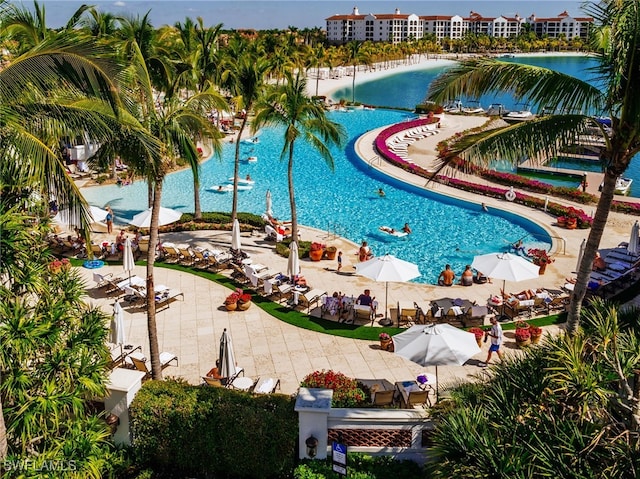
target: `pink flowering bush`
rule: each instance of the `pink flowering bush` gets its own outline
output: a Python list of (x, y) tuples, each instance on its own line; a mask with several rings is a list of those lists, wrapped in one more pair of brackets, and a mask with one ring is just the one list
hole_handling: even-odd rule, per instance
[(357, 407), (367, 404), (365, 400), (366, 396), (363, 390), (359, 388), (356, 380), (348, 377), (341, 373), (330, 370), (326, 371), (316, 371), (306, 376), (301, 383), (301, 387), (331, 389), (334, 391), (332, 403), (332, 407)]

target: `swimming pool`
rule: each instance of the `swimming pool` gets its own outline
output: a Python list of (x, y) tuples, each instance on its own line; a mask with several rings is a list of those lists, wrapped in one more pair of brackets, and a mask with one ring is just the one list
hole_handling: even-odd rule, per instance
[[(413, 118), (406, 112), (379, 109), (328, 113), (332, 119), (343, 124), (347, 130), (350, 142), (343, 151), (334, 148), (335, 172), (331, 171), (314, 151), (302, 143), (296, 145), (295, 183), (299, 222), (323, 230), (331, 230), (357, 243), (367, 240), (376, 255), (387, 253), (418, 264), (422, 275), (417, 282), (433, 283), (446, 262), (459, 274), (475, 255), (501, 250), (521, 237), (532, 246), (549, 248), (551, 241), (544, 229), (516, 215), (493, 210), (488, 214), (482, 212), (479, 206), (430, 192), (384, 177), (357, 158), (353, 147), (355, 139), (363, 133), (379, 127)], [(282, 219), (289, 216), (288, 193), (286, 183), (287, 163), (279, 158), (282, 147), (282, 129), (265, 129), (259, 135), (259, 144), (242, 145), (242, 157), (258, 156), (256, 163), (241, 163), (240, 174), (244, 177), (248, 172), (256, 183), (252, 190), (239, 192), (239, 210), (261, 214), (265, 209), (265, 197), (267, 189), (271, 190), (274, 214)], [(117, 217), (127, 219), (146, 208), (147, 196), (146, 183), (139, 181), (123, 188), (112, 185), (86, 189), (82, 191), (90, 203), (99, 206), (110, 204)], [(202, 164), (201, 181), (201, 201), (203, 211), (231, 211), (232, 195), (206, 191), (210, 186), (219, 184), (233, 174), (233, 145), (229, 144), (224, 147), (222, 160), (212, 159)], [(168, 175), (163, 188), (163, 206), (186, 212), (193, 210), (192, 175), (187, 170)], [(396, 238), (377, 231), (380, 224), (400, 228), (407, 221), (414, 233), (404, 238)], [(381, 199), (376, 193), (381, 186), (387, 195)], [(355, 251), (343, 252), (352, 258)]]
[(574, 170), (581, 172), (587, 171), (588, 172), (603, 172), (602, 165), (599, 161), (584, 160), (584, 159), (569, 157), (559, 157), (548, 160), (547, 166), (554, 168), (560, 168)]

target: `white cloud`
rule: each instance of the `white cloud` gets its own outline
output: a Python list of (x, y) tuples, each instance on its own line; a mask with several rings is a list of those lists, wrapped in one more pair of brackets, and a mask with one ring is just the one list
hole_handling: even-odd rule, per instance
[(114, 4), (114, 6), (119, 7), (123, 7), (127, 4), (125, 2), (121, 1), (116, 1)]

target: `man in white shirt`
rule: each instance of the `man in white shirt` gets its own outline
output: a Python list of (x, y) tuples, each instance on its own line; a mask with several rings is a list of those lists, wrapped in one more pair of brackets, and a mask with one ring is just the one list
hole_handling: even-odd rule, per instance
[(502, 342), (503, 338), (503, 334), (502, 329), (496, 318), (492, 317), (490, 321), (492, 325), (491, 330), (486, 333), (487, 336), (491, 338), (491, 344), (485, 362), (480, 362), (479, 365), (481, 367), (487, 367), (488, 363), (489, 363), (492, 356), (493, 352), (496, 352), (498, 356), (502, 361), (504, 355), (500, 349)]

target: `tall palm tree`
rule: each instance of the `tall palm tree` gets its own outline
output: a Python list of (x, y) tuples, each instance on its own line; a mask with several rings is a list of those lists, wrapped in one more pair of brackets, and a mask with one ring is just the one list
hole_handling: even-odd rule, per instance
[[(162, 376), (157, 334), (154, 280), (155, 247), (158, 243), (159, 219), (163, 181), (175, 163), (177, 157), (182, 158), (189, 166), (196, 177), (198, 176), (199, 156), (194, 138), (217, 138), (217, 131), (206, 115), (219, 97), (212, 90), (196, 94), (183, 101), (176, 95), (165, 96), (165, 101), (156, 106), (153, 81), (145, 57), (137, 46), (137, 42), (133, 41), (128, 44), (133, 54), (130, 58), (130, 86), (127, 92), (129, 99), (135, 98), (137, 102), (127, 101), (132, 113), (140, 122), (160, 146), (159, 154), (149, 149), (142, 150), (138, 142), (118, 140), (120, 151), (126, 152), (125, 158), (146, 177), (151, 195), (150, 246), (147, 257), (147, 323), (150, 347), (150, 357), (152, 368), (152, 378), (160, 380)], [(160, 58), (150, 47), (149, 51), (156, 66)], [(167, 72), (171, 69), (167, 61), (157, 72)], [(172, 82), (166, 79), (157, 84), (165, 87)]]
[[(633, 156), (640, 151), (640, 91), (634, 86), (640, 84), (640, 55), (636, 54), (640, 46), (640, 4), (636, 2), (621, 2), (608, 0), (590, 6), (588, 10), (596, 19), (597, 28), (591, 43), (599, 61), (597, 69), (602, 89), (576, 78), (541, 68), (483, 59), (464, 61), (440, 77), (431, 85), (428, 96), (432, 101), (443, 101), (464, 95), (475, 97), (494, 91), (513, 92), (519, 98), (525, 97), (540, 109), (550, 106), (554, 111), (589, 112), (584, 114), (568, 114), (547, 116), (532, 122), (468, 137), (454, 144), (450, 153), (444, 159), (445, 164), (459, 154), (472, 162), (487, 164), (497, 157), (516, 161), (524, 155), (534, 158), (555, 156), (564, 148), (577, 142), (577, 137), (588, 127), (601, 129), (606, 145), (599, 154), (605, 168), (604, 182), (571, 299), (567, 330), (573, 334), (579, 326), (581, 309), (592, 267), (592, 260), (598, 249), (606, 224), (612, 202), (617, 178), (625, 172)], [(611, 134), (607, 134), (593, 116), (605, 113), (612, 118)]]
[(277, 88), (256, 106), (256, 115), (252, 124), (254, 131), (266, 125), (279, 125), (285, 128), (283, 148), (281, 154), (282, 159), (287, 158), (288, 166), (287, 171), (293, 238), (298, 238), (298, 229), (293, 172), (296, 140), (300, 139), (311, 145), (333, 170), (333, 157), (327, 145), (342, 145), (346, 135), (342, 125), (329, 120), (323, 107), (308, 96), (306, 78), (298, 71), (294, 77), (289, 71), (285, 75), (285, 84)]
[(356, 73), (358, 64), (363, 62), (364, 57), (361, 51), (362, 50), (363, 42), (355, 40), (350, 42), (346, 45), (346, 54), (347, 52), (346, 60), (347, 64), (353, 66), (352, 89), (352, 102), (355, 103), (355, 87)]
[(238, 181), (240, 158), (241, 139), (251, 113), (255, 103), (261, 96), (265, 87), (265, 77), (271, 67), (271, 63), (262, 56), (261, 52), (251, 48), (246, 48), (240, 56), (235, 58), (227, 57), (227, 67), (222, 77), (222, 85), (231, 92), (238, 111), (245, 110), (237, 135), (235, 143), (234, 172), (234, 186), (231, 217), (233, 222), (237, 216), (238, 188)]

